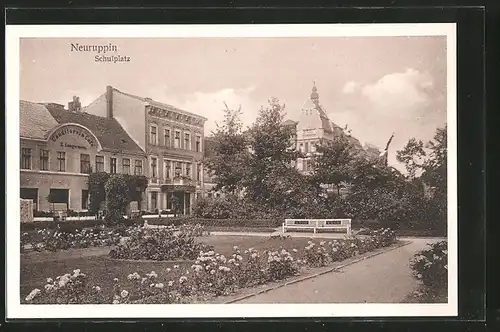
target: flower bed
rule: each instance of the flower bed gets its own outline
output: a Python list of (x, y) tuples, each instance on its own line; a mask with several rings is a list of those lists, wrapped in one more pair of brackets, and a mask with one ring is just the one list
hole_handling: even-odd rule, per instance
[[(28, 303), (150, 303), (188, 303), (205, 301), (214, 297), (232, 294), (242, 288), (251, 287), (285, 279), (300, 274), (303, 268), (323, 266), (335, 261), (340, 261), (365, 252), (393, 244), (397, 241), (393, 232), (387, 229), (372, 232), (370, 236), (362, 239), (354, 237), (343, 240), (325, 241), (318, 243), (311, 241), (303, 248), (260, 249), (250, 248), (243, 250), (235, 246), (232, 250), (223, 255), (212, 250), (203, 250), (196, 252), (195, 259), (192, 265), (174, 265), (172, 269), (167, 268), (163, 275), (159, 275), (153, 271), (142, 275), (136, 272), (130, 273), (126, 280), (114, 279), (111, 290), (101, 289), (101, 285), (88, 283), (86, 275), (77, 270), (71, 274), (67, 274), (48, 280), (46, 286), (34, 290), (22, 300)], [(162, 241), (176, 237), (167, 230), (140, 230), (150, 237)], [(287, 242), (296, 243), (293, 239), (282, 239), (284, 246)], [(183, 252), (188, 253), (194, 251), (189, 245)], [(269, 243), (278, 244), (277, 240), (268, 239)], [(93, 280), (102, 280), (100, 277)]]
[(176, 233), (173, 226), (168, 226), (164, 228), (144, 228), (140, 227), (132, 229), (129, 233), (129, 238), (110, 251), (109, 256), (115, 259), (142, 260), (155, 260), (166, 261), (178, 259), (185, 260), (194, 259), (201, 250), (208, 249), (205, 244), (196, 242), (195, 238), (204, 234), (201, 226), (189, 226), (185, 225), (180, 227), (180, 231)]
[(446, 289), (447, 287), (448, 270), (447, 241), (441, 241), (430, 245), (429, 244), (429, 249), (422, 250), (414, 255), (410, 262), (410, 266), (415, 277), (426, 287), (437, 290), (442, 289)]
[(21, 253), (29, 244), (35, 251), (42, 251), (46, 250), (51, 251), (64, 250), (72, 248), (85, 248), (101, 246), (110, 246), (118, 244), (123, 236), (127, 235), (128, 230), (124, 228), (110, 229), (106, 229), (103, 227), (94, 227), (96, 228), (74, 229), (43, 229), (36, 232), (23, 232), (21, 235)]

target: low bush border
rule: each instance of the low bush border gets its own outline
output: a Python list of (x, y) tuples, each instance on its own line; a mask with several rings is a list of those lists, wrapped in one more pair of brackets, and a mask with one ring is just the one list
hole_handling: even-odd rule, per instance
[[(317, 272), (290, 277), (283, 280), (254, 287), (247, 288), (246, 290), (258, 289), (257, 291), (253, 291), (247, 294), (241, 295), (245, 290), (245, 288), (240, 289), (240, 296), (238, 294), (227, 296), (228, 300), (223, 301), (219, 301), (217, 297), (207, 303), (215, 303), (230, 304), (274, 290), (283, 287), (319, 276), (325, 274), (337, 271), (345, 267), (379, 255), (399, 248), (407, 245), (411, 243), (411, 241), (404, 241), (398, 240), (396, 243), (390, 246), (376, 249), (372, 251), (356, 256), (343, 261), (337, 262), (340, 265), (318, 268), (314, 268)], [(141, 304), (153, 300), (158, 297), (158, 294), (150, 297), (139, 299), (132, 302), (134, 304)], [(264, 289), (260, 288), (264, 285)]]
[(296, 283), (310, 279), (318, 276), (337, 271), (345, 267), (379, 255), (399, 248), (407, 245), (411, 243), (411, 241), (399, 241), (399, 239), (396, 243), (390, 246), (376, 249), (372, 251), (356, 256), (340, 262), (338, 266), (318, 268), (321, 271), (307, 275), (299, 276), (294, 279), (290, 280), (284, 280), (284, 281), (253, 293), (240, 296), (224, 302), (224, 304), (229, 304), (240, 301), (244, 299), (252, 297), (280, 288)]
[(191, 263), (196, 261), (194, 260), (154, 260), (142, 259), (138, 260), (130, 259), (122, 259), (112, 258), (108, 256), (106, 256), (106, 259), (113, 261), (124, 262), (129, 262), (148, 263)]

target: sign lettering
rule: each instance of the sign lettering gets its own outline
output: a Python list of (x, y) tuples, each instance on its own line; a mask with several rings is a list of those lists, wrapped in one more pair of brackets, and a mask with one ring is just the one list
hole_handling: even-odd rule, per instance
[[(58, 130), (52, 135), (51, 139), (54, 143), (60, 138), (66, 135), (78, 136), (82, 138), (94, 149), (97, 145), (94, 138), (85, 130), (81, 128), (77, 127), (65, 127)], [(61, 142), (61, 147), (66, 147), (74, 149), (86, 149), (86, 147), (79, 145), (64, 143)]]

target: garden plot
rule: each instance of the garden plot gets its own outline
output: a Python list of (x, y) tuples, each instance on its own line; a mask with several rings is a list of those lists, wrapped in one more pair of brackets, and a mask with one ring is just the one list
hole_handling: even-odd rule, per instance
[[(396, 242), (395, 233), (387, 229), (373, 232), (371, 236), (363, 239), (357, 238), (326, 241), (312, 241), (306, 238), (266, 238), (258, 237), (212, 236), (195, 238), (192, 234), (182, 234), (182, 241), (175, 239), (172, 231), (145, 229), (141, 235), (136, 237), (136, 242), (122, 244), (116, 247), (126, 257), (130, 251), (133, 257), (141, 260), (125, 260), (115, 255), (82, 258), (78, 257), (63, 260), (48, 262), (21, 261), (21, 300), (31, 303), (135, 303), (182, 303), (203, 302), (218, 296), (228, 295), (237, 292), (241, 289), (284, 279), (301, 274), (303, 270), (312, 267), (320, 267), (383, 247), (389, 246)], [(178, 253), (182, 261), (156, 261), (165, 250)], [(171, 248), (168, 243), (181, 243), (180, 248)], [(161, 251), (155, 251), (155, 244), (161, 243)]]

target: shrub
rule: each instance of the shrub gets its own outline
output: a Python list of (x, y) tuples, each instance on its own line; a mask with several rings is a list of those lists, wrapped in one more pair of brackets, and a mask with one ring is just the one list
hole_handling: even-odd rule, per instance
[(21, 244), (22, 250), (29, 243), (35, 251), (41, 251), (46, 250), (51, 251), (66, 250), (72, 248), (84, 248), (102, 246), (110, 246), (115, 245), (120, 242), (120, 237), (127, 235), (127, 231), (121, 232), (106, 229), (99, 227), (80, 229), (73, 226), (68, 228), (56, 229), (47, 229), (39, 230), (36, 232), (23, 232), (21, 238)]
[(68, 273), (57, 277), (55, 279), (49, 278), (47, 279), (47, 283), (42, 290), (38, 289), (33, 289), (25, 299), (26, 302), (31, 303), (56, 304), (97, 304), (104, 303), (105, 299), (101, 292), (101, 288), (98, 286), (91, 287), (87, 281), (87, 276), (78, 269), (75, 269), (72, 274)]
[(191, 260), (195, 258), (200, 251), (208, 248), (206, 244), (197, 243), (194, 236), (184, 233), (174, 234), (173, 228), (158, 228), (154, 229), (148, 228), (138, 227), (131, 230), (130, 237), (125, 243), (121, 243), (115, 248), (110, 251), (109, 256), (116, 259), (147, 260), (160, 260), (162, 261), (179, 259), (184, 260)]
[(331, 260), (331, 256), (330, 255), (325, 247), (325, 241), (321, 241), (319, 246), (316, 246), (312, 241), (308, 241), (308, 246), (305, 247), (305, 251), (304, 258), (306, 262), (309, 266), (316, 267), (321, 267), (325, 266), (329, 264)]
[(434, 289), (445, 288), (447, 287), (448, 268), (447, 266), (448, 262), (447, 247), (447, 241), (442, 241), (429, 245), (429, 248), (416, 253), (409, 263), (414, 276), (424, 284), (424, 285)]

